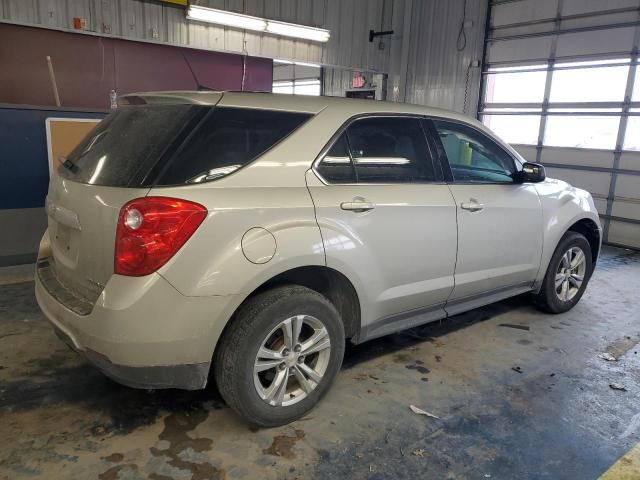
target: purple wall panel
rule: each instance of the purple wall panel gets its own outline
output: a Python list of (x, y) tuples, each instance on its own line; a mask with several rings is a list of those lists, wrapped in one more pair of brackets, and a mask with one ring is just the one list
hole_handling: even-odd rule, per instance
[[(52, 56), (62, 106), (105, 109), (109, 107), (109, 91), (115, 88), (119, 95), (142, 91), (178, 89), (193, 90), (199, 85), (213, 89), (228, 90), (242, 90), (243, 56), (237, 55), (62, 32), (37, 28), (0, 24), (0, 103), (54, 106), (54, 100), (46, 63), (46, 55)], [(245, 91), (272, 91), (272, 60), (254, 57), (246, 57)]]

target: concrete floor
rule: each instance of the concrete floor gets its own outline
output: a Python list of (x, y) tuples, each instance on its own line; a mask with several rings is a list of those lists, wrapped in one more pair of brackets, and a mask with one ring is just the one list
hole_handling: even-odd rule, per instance
[[(56, 338), (36, 306), (32, 281), (0, 286), (0, 478), (164, 479), (305, 479), (309, 478), (392, 479), (404, 478), (517, 479), (595, 479), (640, 440), (640, 255), (622, 250), (606, 249), (584, 298), (573, 311), (559, 316), (544, 315), (532, 308), (523, 296), (461, 315), (440, 324), (421, 327), (348, 349), (344, 368), (324, 401), (307, 417), (287, 427), (257, 431), (248, 427), (224, 405), (214, 387), (201, 392), (161, 391), (149, 392), (123, 388), (100, 374)], [(418, 416), (408, 408), (411, 403), (440, 417)], [(606, 350), (621, 359), (610, 363), (596, 356)], [(610, 383), (623, 383), (628, 391), (611, 390)], [(513, 328), (502, 324), (520, 325), (529, 329)]]

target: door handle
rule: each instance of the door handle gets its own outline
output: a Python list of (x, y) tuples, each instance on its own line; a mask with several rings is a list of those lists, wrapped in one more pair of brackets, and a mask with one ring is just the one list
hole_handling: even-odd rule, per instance
[(347, 211), (352, 211), (357, 213), (360, 212), (364, 212), (372, 210), (376, 207), (373, 203), (364, 201), (353, 201), (351, 202), (344, 202), (340, 204), (341, 209)]
[(474, 199), (470, 199), (470, 201), (461, 203), (461, 208), (467, 210), (471, 212), (475, 212), (480, 211), (484, 209), (484, 205), (480, 203), (479, 203)]

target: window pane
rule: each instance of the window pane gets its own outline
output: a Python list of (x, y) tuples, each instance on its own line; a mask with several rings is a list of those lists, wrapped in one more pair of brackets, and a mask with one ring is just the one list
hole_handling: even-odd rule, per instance
[(307, 80), (305, 81), (295, 81), (294, 94), (308, 95), (319, 96), (321, 92), (320, 80)]
[(485, 99), (485, 103), (491, 103), (530, 102), (541, 103), (543, 100), (547, 71), (535, 71), (533, 72), (501, 73), (491, 74), (487, 75)]
[(616, 116), (584, 116), (550, 115), (547, 119), (544, 140), (544, 145), (552, 146), (586, 148), (605, 149), (615, 149), (620, 117)]
[(388, 118), (370, 118), (357, 121), (347, 128), (348, 139), (354, 161), (359, 182), (370, 183), (427, 182), (435, 180), (433, 164), (429, 155), (425, 137), (420, 124), (419, 120), (407, 118)]
[(635, 66), (636, 70), (634, 84), (632, 96), (632, 101), (640, 101), (640, 66)]
[(554, 71), (551, 84), (550, 102), (586, 102), (609, 101), (623, 101), (627, 79), (629, 66), (616, 66), (618, 67), (588, 68), (580, 68)]
[(624, 149), (629, 150), (640, 151), (640, 116), (629, 116), (627, 125), (626, 130), (624, 144)]
[(318, 173), (327, 181), (331, 183), (356, 183), (355, 173), (348, 151), (346, 143), (346, 136), (344, 133), (334, 144), (317, 167)]
[(216, 107), (210, 112), (197, 129), (174, 154), (156, 184), (163, 185), (170, 185), (186, 183), (198, 183), (213, 180), (224, 176), (240, 168), (258, 157), (303, 124), (311, 116), (307, 114), (253, 109)]
[(293, 94), (294, 89), (293, 82), (287, 81), (283, 82), (275, 82), (273, 83), (272, 92), (274, 93)]
[(433, 121), (445, 151), (455, 181), (462, 182), (501, 183), (512, 183), (516, 169), (514, 161), (507, 153), (492, 140), (474, 129), (461, 124), (444, 121)]
[(511, 114), (503, 115), (495, 115), (485, 114), (483, 117), (483, 123), (492, 130), (505, 141), (512, 144), (526, 144), (533, 145), (537, 144), (540, 124), (540, 115), (515, 115)]
[(162, 152), (172, 144), (175, 137), (196, 118), (200, 118), (211, 108), (186, 105), (145, 105), (141, 106), (124, 106), (112, 112), (90, 132), (88, 136), (68, 155), (66, 166), (62, 165), (57, 169), (60, 175), (78, 182), (100, 185), (124, 187), (129, 186), (141, 186), (141, 181), (149, 174)]

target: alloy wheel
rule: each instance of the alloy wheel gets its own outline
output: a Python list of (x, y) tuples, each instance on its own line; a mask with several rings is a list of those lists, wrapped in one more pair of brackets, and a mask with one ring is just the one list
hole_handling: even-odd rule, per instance
[(319, 319), (308, 315), (297, 315), (284, 320), (271, 330), (261, 343), (254, 362), (254, 386), (261, 399), (272, 406), (288, 406), (303, 400), (318, 386), (327, 370), (330, 358), (331, 344), (328, 331)]
[(581, 248), (575, 246), (570, 248), (564, 253), (562, 257), (555, 275), (555, 289), (557, 297), (564, 302), (572, 300), (578, 293), (584, 281), (586, 270), (586, 260), (584, 252)]

